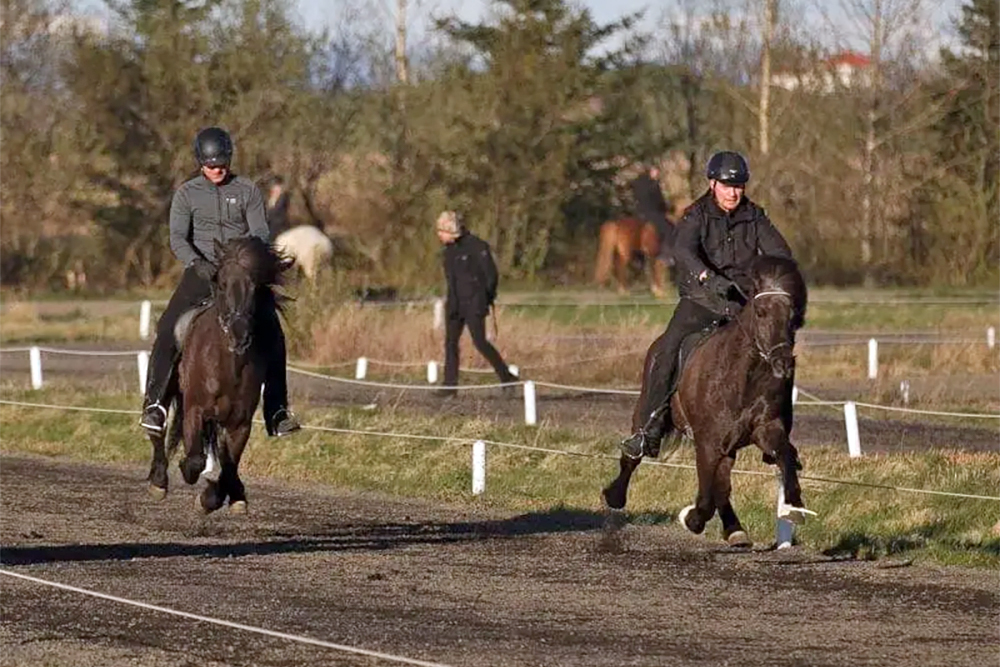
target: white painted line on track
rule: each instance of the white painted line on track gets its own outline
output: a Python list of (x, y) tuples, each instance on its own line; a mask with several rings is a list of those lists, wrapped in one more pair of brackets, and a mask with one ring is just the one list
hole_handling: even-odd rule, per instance
[(149, 610), (249, 632), (291, 641), (402, 664), (430, 667), (450, 667), (442, 663), (431, 662), (334, 643), (308, 637), (275, 631), (267, 629), (182, 611), (89, 590), (18, 573), (0, 567), (0, 575), (6, 576), (38, 584)]

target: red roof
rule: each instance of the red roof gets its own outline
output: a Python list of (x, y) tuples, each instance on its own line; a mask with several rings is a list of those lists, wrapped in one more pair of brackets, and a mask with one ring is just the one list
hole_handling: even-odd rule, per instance
[(832, 56), (825, 61), (827, 65), (834, 66), (843, 65), (847, 65), (858, 68), (863, 67), (868, 67), (871, 62), (870, 58), (862, 54), (851, 51), (845, 51)]

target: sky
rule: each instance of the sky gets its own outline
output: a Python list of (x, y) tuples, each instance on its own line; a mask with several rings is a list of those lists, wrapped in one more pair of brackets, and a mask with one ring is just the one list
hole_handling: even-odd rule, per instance
[[(364, 24), (369, 30), (392, 31), (397, 0), (290, 0), (303, 26), (312, 29), (327, 28), (334, 32), (348, 19), (352, 25)], [(637, 11), (645, 11), (640, 30), (653, 32), (668, 17), (677, 18), (682, 12), (681, 7), (693, 8), (696, 13), (707, 13), (720, 4), (729, 5), (731, 14), (740, 14), (750, 0), (570, 0), (579, 6), (588, 8), (597, 22), (603, 24)], [(844, 6), (861, 6), (871, 4), (871, 0), (795, 0), (789, 4), (798, 8), (804, 29), (811, 35), (838, 35), (839, 43), (826, 45), (832, 50), (851, 48), (863, 50), (866, 44), (865, 36), (860, 35), (843, 10)], [(418, 49), (432, 39), (428, 29), (431, 17), (456, 16), (468, 22), (478, 22), (488, 15), (491, 0), (407, 0), (409, 43)], [(934, 57), (941, 46), (956, 45), (956, 39), (951, 19), (959, 15), (963, 0), (883, 0), (886, 6), (902, 7), (915, 2), (922, 3), (927, 10), (927, 19), (919, 30), (919, 42), (930, 56)], [(69, 0), (78, 12), (93, 15), (107, 14), (103, 0)]]
[[(334, 28), (352, 8), (373, 25), (382, 24), (389, 30), (393, 24), (396, 0), (293, 0), (304, 25)], [(677, 16), (679, 6), (693, 7), (697, 11), (710, 11), (717, 3), (712, 0), (573, 0), (578, 5), (588, 8), (598, 23), (606, 23), (633, 12), (644, 10), (645, 14), (640, 28), (652, 31), (668, 16)], [(409, 28), (412, 42), (417, 45), (427, 36), (428, 16), (457, 16), (469, 22), (479, 21), (487, 15), (490, 0), (408, 0)], [(842, 34), (847, 42), (841, 46), (856, 48), (864, 42), (842, 10), (844, 6), (868, 4), (863, 0), (796, 0), (793, 4), (804, 9), (804, 20), (812, 27), (811, 34)], [(922, 0), (929, 13), (927, 24), (921, 28), (921, 43), (936, 53), (938, 47), (955, 42), (951, 19), (959, 14), (962, 0)], [(719, 0), (736, 9), (745, 5), (745, 0)], [(902, 6), (915, 0), (887, 0), (886, 5)]]

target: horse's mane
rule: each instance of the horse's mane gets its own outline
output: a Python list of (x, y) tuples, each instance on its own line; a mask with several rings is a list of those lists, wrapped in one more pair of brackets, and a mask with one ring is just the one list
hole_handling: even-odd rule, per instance
[(274, 293), (276, 304), (280, 307), (291, 298), (273, 289), (283, 284), (285, 272), (294, 264), (294, 260), (288, 257), (269, 243), (257, 237), (251, 236), (229, 240), (222, 249), (218, 259), (220, 267), (232, 265), (237, 266), (249, 275), (253, 284), (260, 288), (270, 289)]
[(771, 256), (759, 256), (754, 261), (751, 267), (751, 273), (753, 277), (755, 293), (771, 290), (778, 290), (786, 292), (792, 296), (793, 312), (792, 326), (797, 329), (804, 325), (807, 302), (807, 290), (804, 279), (796, 263), (793, 259)]

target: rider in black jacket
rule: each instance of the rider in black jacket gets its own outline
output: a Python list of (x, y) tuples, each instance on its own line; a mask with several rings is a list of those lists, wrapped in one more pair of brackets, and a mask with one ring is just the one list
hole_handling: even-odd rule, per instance
[(630, 186), (632, 191), (636, 214), (644, 220), (653, 224), (658, 234), (660, 245), (659, 257), (663, 259), (668, 265), (674, 265), (673, 250), (675, 242), (675, 227), (667, 218), (669, 210), (668, 204), (663, 195), (659, 179), (661, 171), (655, 166), (650, 166), (631, 181)]
[(485, 320), (496, 298), (498, 283), (498, 272), (487, 243), (466, 230), (458, 214), (453, 211), (445, 211), (437, 219), (436, 228), (439, 239), (444, 246), (443, 259), (447, 288), (444, 387), (438, 391), (441, 396), (454, 396), (458, 382), (459, 362), (459, 340), (463, 328), (467, 326), (475, 347), (488, 360), (502, 382), (516, 382), (517, 378), (511, 372), (498, 351), (487, 339)]
[(713, 155), (707, 166), (708, 191), (688, 208), (677, 228), (675, 253), (680, 301), (665, 332), (650, 345), (645, 359), (641, 391), (633, 416), (633, 434), (621, 443), (622, 452), (633, 458), (657, 452), (662, 439), (672, 428), (668, 400), (673, 384), (681, 343), (688, 334), (713, 327), (736, 314), (745, 303), (745, 296), (752, 291), (748, 271), (754, 256), (763, 255), (791, 258), (789, 246), (762, 209), (745, 197), (745, 186), (750, 176), (746, 160), (737, 153), (725, 151)]
[[(267, 242), (269, 236), (261, 193), (254, 183), (229, 171), (234, 145), (228, 133), (217, 126), (200, 131), (195, 140), (194, 150), (201, 174), (179, 186), (172, 200), (169, 222), (170, 245), (175, 255), (186, 266), (180, 282), (157, 324), (157, 333), (149, 360), (148, 375), (141, 425), (151, 434), (162, 434), (165, 429), (168, 406), (176, 389), (175, 367), (180, 355), (173, 330), (180, 315), (211, 298), (216, 269), (215, 242), (223, 244), (232, 239), (253, 235)], [(271, 300), (259, 304), (259, 336), (271, 350), (265, 381), (263, 406), (266, 428), (270, 435), (283, 436), (299, 429), (300, 425), (288, 409), (286, 376), (285, 341), (275, 303)]]

